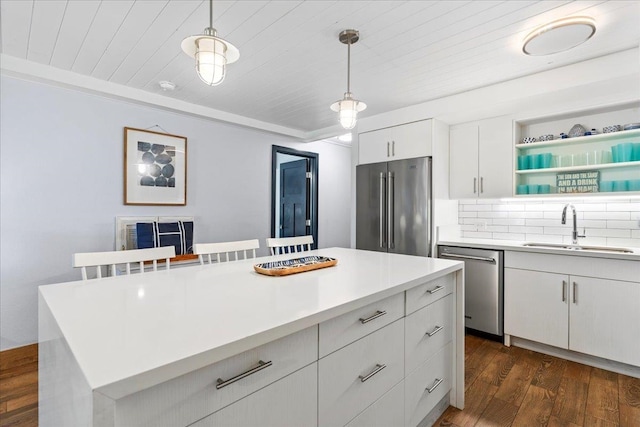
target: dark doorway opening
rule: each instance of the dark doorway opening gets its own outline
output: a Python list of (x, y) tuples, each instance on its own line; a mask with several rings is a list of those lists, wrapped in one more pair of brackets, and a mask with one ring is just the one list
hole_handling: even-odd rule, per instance
[(318, 239), (317, 230), (318, 206), (318, 154), (273, 145), (272, 150), (272, 206), (271, 219), (272, 237), (291, 237), (305, 235), (312, 235), (314, 242), (313, 249), (317, 248)]

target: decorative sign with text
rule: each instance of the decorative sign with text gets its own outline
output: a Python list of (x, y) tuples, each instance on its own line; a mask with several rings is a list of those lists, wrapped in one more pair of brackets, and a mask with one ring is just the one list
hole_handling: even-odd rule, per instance
[(599, 188), (598, 183), (599, 183), (600, 171), (580, 171), (582, 172), (559, 173), (557, 175), (557, 193), (585, 193), (598, 192)]

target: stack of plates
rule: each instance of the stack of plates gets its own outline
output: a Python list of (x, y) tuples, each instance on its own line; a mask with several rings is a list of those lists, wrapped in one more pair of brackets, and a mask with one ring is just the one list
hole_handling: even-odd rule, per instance
[(636, 129), (640, 129), (640, 123), (629, 123), (631, 124), (626, 124), (623, 126), (623, 130), (629, 130)]

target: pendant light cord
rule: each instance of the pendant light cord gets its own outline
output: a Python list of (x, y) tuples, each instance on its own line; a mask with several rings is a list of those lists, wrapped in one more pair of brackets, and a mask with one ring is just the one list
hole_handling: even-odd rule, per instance
[(209, 1), (210, 5), (210, 15), (209, 13), (210, 21), (210, 28), (213, 28), (212, 21), (212, 15), (213, 17), (212, 11), (213, 5), (212, 7), (213, 3), (213, 0), (211, 0)]
[(351, 40), (351, 36), (349, 36), (347, 46), (348, 44), (348, 63), (347, 82), (347, 93), (350, 93), (350, 52)]

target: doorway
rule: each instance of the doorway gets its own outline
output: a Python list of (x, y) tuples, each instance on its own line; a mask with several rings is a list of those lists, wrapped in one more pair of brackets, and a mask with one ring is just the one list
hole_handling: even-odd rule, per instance
[(306, 235), (312, 235), (314, 240), (313, 249), (317, 248), (318, 239), (317, 230), (318, 206), (318, 153), (306, 152), (290, 148), (272, 145), (272, 212), (271, 219), (272, 237), (290, 237)]

